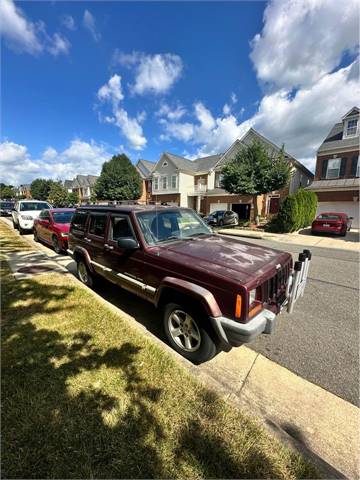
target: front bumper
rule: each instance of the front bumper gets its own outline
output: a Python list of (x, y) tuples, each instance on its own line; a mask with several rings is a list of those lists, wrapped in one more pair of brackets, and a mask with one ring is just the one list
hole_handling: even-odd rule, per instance
[(34, 220), (24, 220), (20, 218), (19, 219), (19, 226), (24, 230), (33, 230), (34, 222)]
[(276, 319), (276, 314), (270, 311), (271, 310), (264, 309), (246, 324), (234, 321), (225, 317), (210, 317), (212, 325), (221, 341), (227, 345), (236, 346), (253, 341), (257, 336), (263, 333), (268, 334), (272, 333), (275, 327)]

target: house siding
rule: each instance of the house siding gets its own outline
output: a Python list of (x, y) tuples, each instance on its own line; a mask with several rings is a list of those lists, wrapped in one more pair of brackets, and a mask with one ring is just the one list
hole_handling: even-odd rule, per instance
[(318, 155), (317, 159), (315, 176), (315, 180), (321, 180), (326, 178), (322, 176), (323, 169), (323, 165), (327, 160), (335, 158), (342, 158), (342, 159), (346, 158), (346, 165), (343, 179), (344, 178), (352, 178), (351, 171), (352, 159), (355, 155), (356, 158), (359, 154), (359, 149), (355, 149), (350, 151), (334, 153), (323, 155)]

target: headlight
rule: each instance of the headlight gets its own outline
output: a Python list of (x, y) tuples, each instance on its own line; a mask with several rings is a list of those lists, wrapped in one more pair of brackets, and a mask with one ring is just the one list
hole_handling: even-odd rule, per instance
[(24, 220), (32, 220), (33, 218), (32, 216), (26, 215), (21, 215), (21, 218)]
[(249, 292), (249, 305), (250, 305), (255, 301), (256, 297), (256, 289), (254, 289)]
[(66, 232), (62, 232), (60, 233), (61, 237), (68, 237), (68, 233)]

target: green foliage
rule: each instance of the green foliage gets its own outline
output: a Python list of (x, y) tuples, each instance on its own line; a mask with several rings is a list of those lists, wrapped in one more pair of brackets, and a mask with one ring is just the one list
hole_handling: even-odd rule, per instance
[(67, 206), (73, 206), (79, 203), (79, 199), (76, 193), (72, 192), (68, 193), (67, 194)]
[(315, 193), (301, 189), (299, 189), (296, 193), (285, 198), (280, 207), (278, 215), (272, 219), (272, 220), (267, 226), (267, 231), (286, 233), (296, 231), (302, 228), (309, 226), (315, 218), (317, 207), (317, 197)]
[(62, 185), (60, 182), (54, 182), (50, 187), (49, 193), (47, 199), (54, 207), (66, 207), (68, 203), (68, 194), (66, 190)]
[(135, 200), (141, 197), (142, 191), (142, 181), (136, 169), (125, 154), (113, 156), (111, 160), (103, 164), (101, 174), (95, 185), (95, 193), (98, 200)]
[(3, 183), (0, 183), (0, 198), (3, 199), (12, 199), (15, 197), (15, 193), (14, 189), (12, 185), (7, 185)]
[(33, 199), (46, 201), (48, 198), (51, 186), (55, 183), (54, 181), (46, 179), (35, 179), (31, 184), (30, 189), (31, 195)]
[(278, 154), (274, 153), (271, 155), (261, 142), (255, 141), (251, 145), (242, 147), (240, 151), (235, 158), (224, 166), (221, 172), (223, 176), (222, 185), (229, 193), (237, 194), (258, 195), (281, 189), (287, 185), (290, 177), (290, 164), (285, 160), (283, 147)]

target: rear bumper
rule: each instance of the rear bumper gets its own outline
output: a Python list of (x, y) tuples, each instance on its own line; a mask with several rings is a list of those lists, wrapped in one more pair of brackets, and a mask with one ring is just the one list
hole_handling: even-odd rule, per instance
[(271, 334), (275, 328), (276, 318), (276, 314), (269, 310), (265, 309), (245, 324), (240, 323), (225, 317), (210, 317), (212, 325), (221, 341), (227, 345), (236, 346), (253, 341), (258, 336), (263, 333), (267, 334)]

